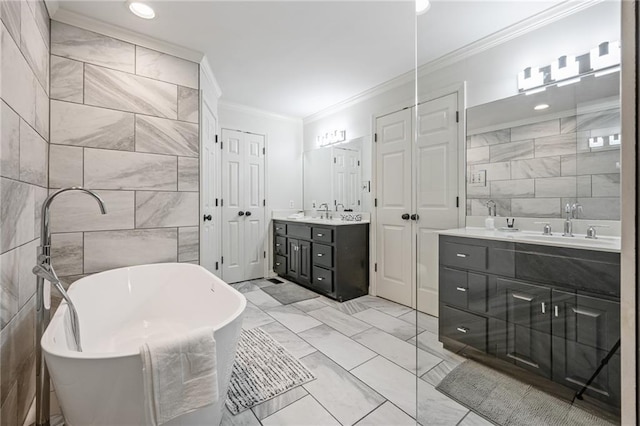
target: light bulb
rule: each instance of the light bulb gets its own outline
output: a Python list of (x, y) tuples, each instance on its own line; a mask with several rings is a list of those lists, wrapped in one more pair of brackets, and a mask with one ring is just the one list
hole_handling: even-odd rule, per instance
[(148, 5), (144, 3), (138, 2), (130, 2), (129, 7), (130, 11), (137, 16), (146, 19), (152, 19), (155, 17), (155, 13), (153, 9)]

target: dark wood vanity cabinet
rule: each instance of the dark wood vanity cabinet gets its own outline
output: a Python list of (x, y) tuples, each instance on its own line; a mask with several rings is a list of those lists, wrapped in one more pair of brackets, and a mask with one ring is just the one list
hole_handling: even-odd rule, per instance
[(280, 276), (339, 301), (345, 301), (368, 294), (369, 276), (369, 225), (360, 223), (333, 226), (327, 225), (275, 220), (273, 225), (274, 235), (274, 272)]
[[(619, 301), (620, 277), (620, 255), (614, 253), (448, 236), (441, 235), (439, 245), (440, 263), (439, 282), (440, 314), (439, 329), (440, 339), (445, 345), (464, 344), (575, 390), (581, 389), (620, 338), (620, 305)], [(620, 406), (620, 356), (618, 351), (589, 387), (585, 394), (616, 408)]]

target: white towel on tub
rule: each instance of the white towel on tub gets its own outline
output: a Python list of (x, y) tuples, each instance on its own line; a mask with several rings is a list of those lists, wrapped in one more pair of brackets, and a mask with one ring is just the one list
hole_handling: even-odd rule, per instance
[(143, 366), (143, 373), (146, 409), (149, 422), (154, 425), (161, 425), (181, 415), (194, 411), (217, 401), (219, 397), (216, 361), (216, 346), (213, 328), (205, 328), (180, 336), (175, 336), (169, 339), (146, 342), (141, 346), (140, 350)]

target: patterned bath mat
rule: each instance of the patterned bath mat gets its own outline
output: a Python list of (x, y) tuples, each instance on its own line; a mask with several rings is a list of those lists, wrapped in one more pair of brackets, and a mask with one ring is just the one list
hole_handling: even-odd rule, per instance
[(267, 333), (259, 328), (243, 331), (238, 342), (237, 350), (227, 397), (226, 404), (231, 413), (235, 415), (291, 389), (315, 379), (314, 375), (298, 360)]
[(614, 423), (594, 415), (580, 408), (488, 367), (473, 361), (468, 360), (454, 368), (435, 388), (495, 424), (509, 426), (535, 426), (546, 425), (563, 426), (578, 425), (601, 426), (613, 426)]

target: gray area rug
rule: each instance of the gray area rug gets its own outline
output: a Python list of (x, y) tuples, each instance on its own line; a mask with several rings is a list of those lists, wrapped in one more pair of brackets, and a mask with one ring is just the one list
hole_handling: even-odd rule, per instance
[(314, 375), (298, 360), (267, 333), (258, 327), (254, 329), (243, 331), (239, 339), (226, 402), (227, 408), (235, 415), (286, 391), (315, 379)]
[(547, 425), (559, 426), (564, 425), (570, 425), (609, 426), (614, 424), (566, 402), (488, 367), (473, 361), (467, 360), (449, 373), (435, 388), (439, 391), (469, 408), (473, 411), (498, 425), (538, 426)]
[(284, 283), (277, 285), (263, 287), (262, 290), (263, 291), (284, 305), (286, 305), (318, 297), (320, 295), (299, 285), (291, 283)]

